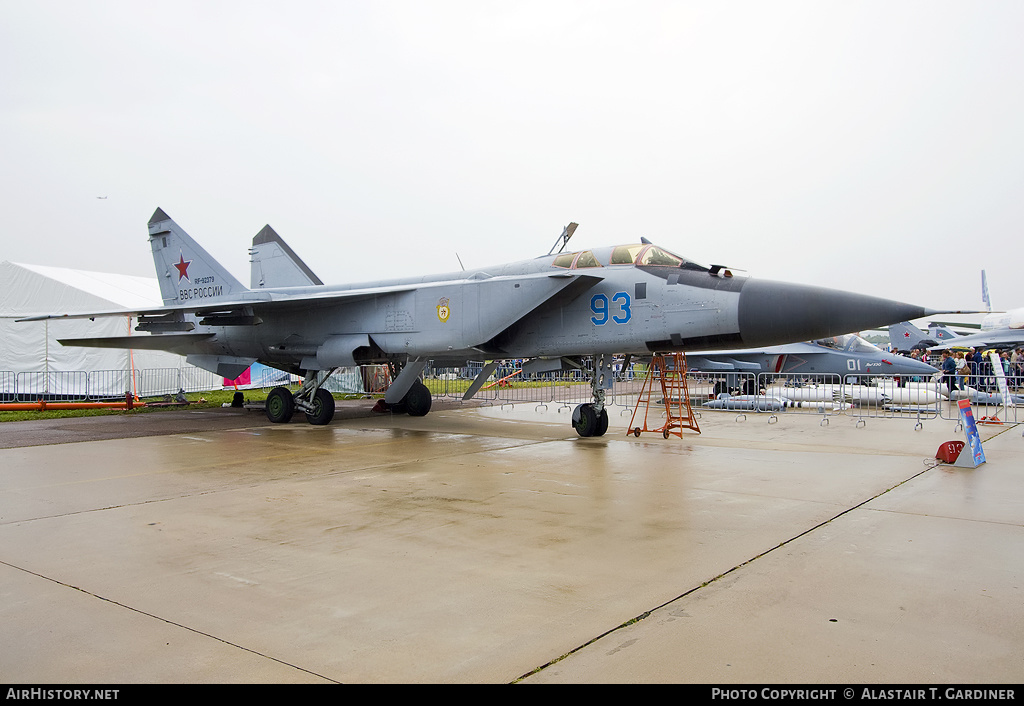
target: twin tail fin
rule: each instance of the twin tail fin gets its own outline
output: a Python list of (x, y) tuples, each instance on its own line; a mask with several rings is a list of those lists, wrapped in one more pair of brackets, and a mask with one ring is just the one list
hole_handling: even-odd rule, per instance
[(149, 237), (162, 298), (165, 306), (209, 303), (215, 305), (220, 301), (237, 299), (248, 290), (212, 257), (161, 209), (157, 208), (148, 223)]

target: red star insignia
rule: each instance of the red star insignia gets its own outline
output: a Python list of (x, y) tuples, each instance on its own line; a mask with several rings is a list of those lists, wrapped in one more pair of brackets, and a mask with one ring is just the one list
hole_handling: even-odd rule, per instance
[(904, 337), (908, 338), (910, 337), (910, 333), (909, 332), (905, 332), (904, 335)]
[(179, 274), (179, 283), (182, 278), (190, 281), (188, 277), (187, 271), (188, 267), (191, 263), (191, 261), (185, 261), (181, 253), (179, 263), (174, 264), (174, 267), (178, 270)]

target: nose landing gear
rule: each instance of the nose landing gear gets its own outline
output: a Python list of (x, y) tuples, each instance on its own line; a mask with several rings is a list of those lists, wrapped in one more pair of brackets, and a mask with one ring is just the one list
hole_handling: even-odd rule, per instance
[(591, 386), (594, 402), (578, 405), (574, 410), (572, 416), (573, 427), (581, 437), (603, 436), (606, 432), (608, 427), (608, 415), (605, 405), (606, 391), (612, 388), (613, 382), (613, 371), (611, 365), (610, 357), (601, 354), (594, 357), (594, 370), (591, 380)]

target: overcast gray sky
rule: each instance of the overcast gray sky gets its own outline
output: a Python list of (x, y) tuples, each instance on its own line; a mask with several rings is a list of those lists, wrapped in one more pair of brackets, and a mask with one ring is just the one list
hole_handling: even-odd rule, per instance
[(980, 307), (980, 269), (987, 269), (995, 306), (1020, 307), (1024, 199), (1024, 1), (994, 1), (558, 2), (417, 1), (247, 2), (0, 0), (0, 260), (152, 276), (145, 222), (159, 205), (245, 283), (249, 281), (247, 248), (264, 223), (270, 223), (327, 283), (459, 269), (456, 252), (468, 268), (545, 254), (568, 221), (580, 222), (574, 249), (649, 239), (698, 261), (744, 268), (753, 276), (837, 287), (937, 307)]

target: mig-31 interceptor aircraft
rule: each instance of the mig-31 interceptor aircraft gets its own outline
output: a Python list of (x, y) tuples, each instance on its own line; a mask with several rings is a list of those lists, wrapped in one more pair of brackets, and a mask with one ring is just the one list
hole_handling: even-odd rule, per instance
[[(149, 240), (165, 306), (154, 309), (40, 316), (25, 320), (137, 315), (137, 330), (153, 335), (61, 340), (62, 345), (165, 350), (185, 355), (188, 362), (231, 379), (256, 361), (306, 378), (297, 393), (280, 386), (269, 393), (265, 409), (272, 422), (288, 422), (297, 408), (315, 425), (332, 421), (335, 399), (321, 386), (337, 367), (389, 363), (398, 372), (384, 398), (389, 406), (412, 415), (428, 414), (432, 397), (420, 378), (429, 361), (438, 367), (464, 366), (468, 360), (524, 359), (523, 375), (579, 365), (580, 358), (593, 356), (592, 402), (577, 406), (572, 423), (581, 436), (600, 436), (608, 429), (605, 393), (612, 386), (612, 356), (763, 347), (830, 337), (939, 313), (901, 302), (823, 288), (735, 276), (727, 267), (700, 265), (647, 241), (577, 252), (553, 252), (534, 259), (446, 274), (333, 286), (320, 284), (311, 271), (285, 266), (289, 283), (309, 281), (302, 286), (243, 286), (159, 208), (148, 222)], [(484, 368), (465, 395), (471, 398), (493, 371), (494, 362)], [(575, 224), (562, 233), (563, 250)]]

